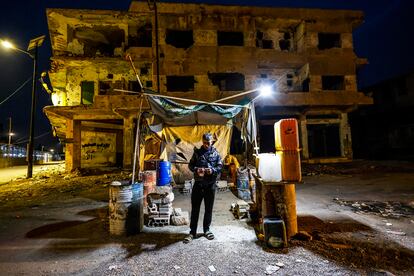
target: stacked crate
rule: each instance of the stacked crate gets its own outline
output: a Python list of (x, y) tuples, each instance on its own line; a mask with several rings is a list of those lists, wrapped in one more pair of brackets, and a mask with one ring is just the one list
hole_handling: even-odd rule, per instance
[(278, 155), (281, 161), (281, 175), (282, 181), (296, 182), (300, 182), (302, 179), (301, 173), (300, 156), (299, 140), (298, 129), (298, 124), (296, 119), (283, 119), (275, 123), (274, 127), (275, 139), (276, 155)]

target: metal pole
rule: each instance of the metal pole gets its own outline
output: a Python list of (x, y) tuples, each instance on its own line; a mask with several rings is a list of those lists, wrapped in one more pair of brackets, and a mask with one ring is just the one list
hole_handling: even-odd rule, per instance
[(156, 61), (157, 79), (157, 91), (159, 95), (160, 93), (160, 75), (159, 56), (159, 43), (158, 24), (158, 16), (157, 7), (157, 3), (158, 2), (154, 1), (154, 5), (155, 21), (155, 31), (156, 49)]
[(11, 143), (12, 129), (12, 119), (13, 118), (9, 117), (9, 135), (8, 144), (10, 150)]
[(10, 116), (9, 118), (9, 132), (8, 147), (8, 158), (11, 158), (11, 138), (12, 120)]
[(32, 178), (33, 172), (33, 165), (34, 133), (35, 116), (36, 100), (36, 84), (37, 66), (38, 44), (37, 44), (34, 50), (33, 61), (33, 70), (32, 91), (32, 96), (31, 111), (29, 135), (28, 151), (27, 154), (28, 159), (27, 178)]

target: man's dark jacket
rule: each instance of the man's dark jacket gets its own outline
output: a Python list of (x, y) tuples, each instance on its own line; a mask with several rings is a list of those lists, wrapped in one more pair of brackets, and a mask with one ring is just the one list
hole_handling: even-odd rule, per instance
[[(221, 172), (223, 166), (220, 155), (216, 149), (212, 145), (207, 151), (203, 146), (199, 149), (195, 148), (194, 152), (189, 164), (189, 168), (194, 174), (194, 178), (197, 185), (201, 185), (203, 187), (208, 187), (215, 188), (215, 183), (218, 177)], [(209, 175), (205, 174), (202, 178), (196, 173), (197, 168), (211, 168), (213, 173)]]

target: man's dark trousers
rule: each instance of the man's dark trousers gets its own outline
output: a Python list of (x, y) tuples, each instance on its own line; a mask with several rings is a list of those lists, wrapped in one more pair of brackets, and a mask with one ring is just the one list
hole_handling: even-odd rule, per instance
[(190, 233), (195, 236), (197, 231), (197, 227), (199, 216), (201, 203), (204, 198), (205, 212), (203, 222), (203, 229), (204, 233), (210, 230), (210, 227), (212, 219), (212, 214), (214, 202), (215, 194), (215, 189), (214, 184), (206, 186), (201, 183), (195, 182), (192, 190), (191, 201), (192, 207), (191, 216), (190, 229)]

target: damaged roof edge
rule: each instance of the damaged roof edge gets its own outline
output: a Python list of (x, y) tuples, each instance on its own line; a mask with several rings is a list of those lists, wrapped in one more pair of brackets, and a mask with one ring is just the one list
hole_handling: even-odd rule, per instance
[[(357, 22), (356, 26), (364, 22), (364, 11), (356, 10), (326, 9), (304, 8), (267, 7), (252, 6), (221, 5), (186, 3), (158, 3), (157, 7), (159, 14), (181, 14), (185, 15), (193, 13), (216, 14), (216, 15), (225, 14), (241, 16), (250, 16), (294, 19), (295, 18), (305, 20), (328, 20), (342, 18), (345, 20), (352, 20)], [(72, 17), (73, 13), (82, 14), (107, 15), (118, 15), (123, 16), (132, 13), (153, 14), (153, 11), (149, 9), (147, 2), (136, 1), (132, 1), (129, 10), (106, 10), (84, 9), (73, 9), (51, 8), (45, 9), (48, 17), (50, 13), (55, 12)]]
[[(296, 17), (302, 19), (318, 19), (322, 20), (337, 19), (341, 17), (345, 19), (351, 19), (363, 21), (364, 13), (360, 10), (332, 9), (302, 8), (271, 7), (255, 6), (249, 6), (205, 4), (187, 3), (164, 3), (158, 3), (157, 8), (159, 13), (185, 14), (190, 13), (199, 13), (220, 14), (225, 13), (236, 14), (239, 16), (247, 15), (256, 16), (263, 16), (283, 18), (292, 18)], [(136, 1), (132, 1), (129, 10), (131, 12), (152, 12), (149, 8), (147, 2)], [(177, 9), (177, 6), (181, 6), (181, 9)]]

